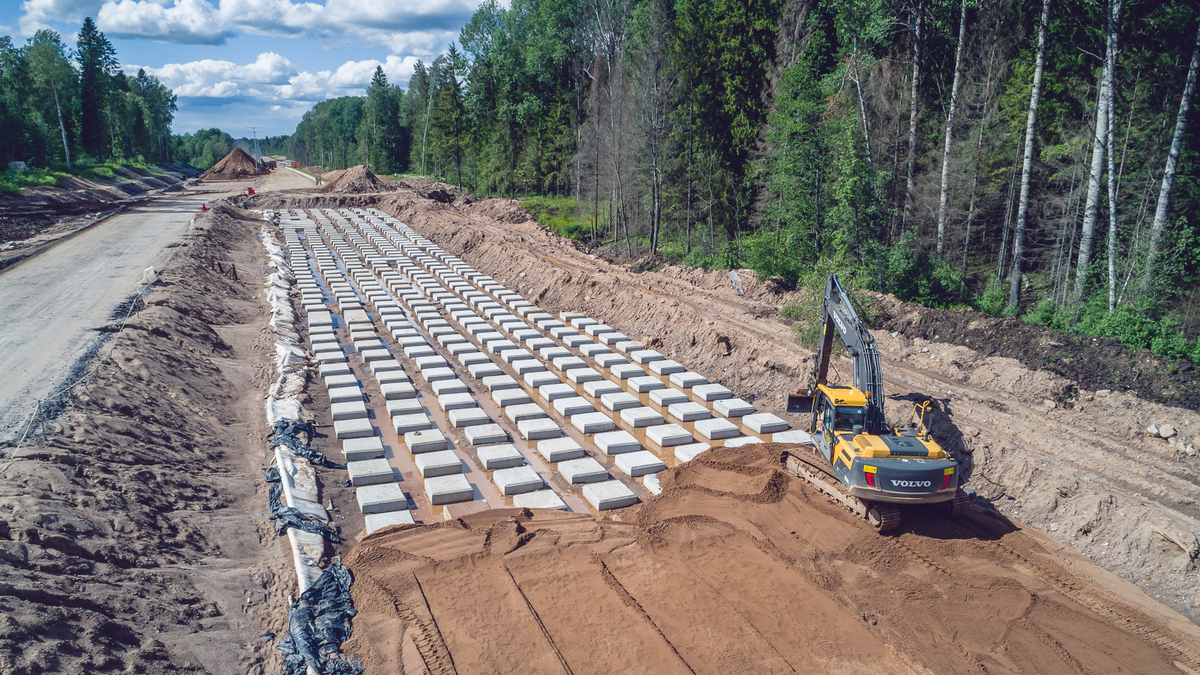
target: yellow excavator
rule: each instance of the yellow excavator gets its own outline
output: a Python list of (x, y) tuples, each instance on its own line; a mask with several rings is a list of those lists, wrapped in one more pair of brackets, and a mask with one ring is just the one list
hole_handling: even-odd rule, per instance
[[(813, 441), (788, 450), (781, 454), (781, 462), (789, 472), (807, 481), (855, 513), (867, 519), (880, 533), (896, 529), (901, 523), (900, 504), (942, 504), (946, 516), (959, 516), (970, 504), (969, 496), (959, 488), (959, 463), (932, 439), (924, 422), (930, 403), (916, 404), (908, 427), (889, 428), (884, 416), (884, 397), (880, 356), (874, 338), (862, 322), (835, 275), (828, 276), (823, 304), (823, 326), (810, 384), (804, 389), (787, 393), (788, 413), (810, 414), (808, 430)], [(853, 386), (832, 386), (827, 380), (835, 334), (840, 336), (853, 362)]]

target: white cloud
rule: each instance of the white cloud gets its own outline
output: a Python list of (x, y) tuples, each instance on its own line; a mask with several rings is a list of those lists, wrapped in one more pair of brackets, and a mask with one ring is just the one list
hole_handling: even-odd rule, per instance
[(166, 42), (192, 44), (223, 44), (233, 31), (231, 26), (220, 20), (217, 10), (205, 0), (176, 0), (169, 6), (150, 0), (122, 0), (118, 2), (106, 2), (100, 9), (97, 22), (101, 29), (117, 37), (135, 37)]
[(80, 22), (86, 16), (96, 16), (105, 0), (24, 0), (21, 4), (22, 13), (19, 23), (22, 34), (28, 36), (41, 29), (49, 28), (48, 21), (67, 22), (75, 23)]

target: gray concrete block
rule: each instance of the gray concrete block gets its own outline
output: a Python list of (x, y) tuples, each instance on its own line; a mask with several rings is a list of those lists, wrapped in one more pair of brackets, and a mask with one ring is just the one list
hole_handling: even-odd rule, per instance
[(488, 424), (492, 421), (485, 411), (477, 407), (472, 408), (465, 408), (452, 410), (446, 415), (451, 426), (455, 428), (463, 428), (480, 425)]
[(644, 450), (629, 453), (621, 454), (616, 457), (615, 466), (620, 470), (632, 477), (637, 477), (649, 474), (657, 473), (666, 469), (666, 464), (652, 452)]
[(386, 400), (407, 399), (416, 397), (416, 390), (413, 385), (407, 382), (388, 382), (380, 384), (380, 391)]
[(520, 385), (515, 379), (508, 375), (500, 374), (494, 375), (482, 378), (482, 383), (487, 390), (491, 392), (513, 389), (519, 389)]
[(690, 422), (707, 419), (711, 417), (711, 413), (704, 405), (692, 401), (688, 401), (669, 405), (667, 410), (670, 417), (682, 422)]
[(604, 394), (600, 397), (602, 406), (606, 409), (614, 411), (619, 411), (630, 408), (634, 408), (643, 406), (640, 400), (636, 395), (622, 391)]
[(566, 503), (562, 500), (560, 496), (552, 490), (546, 489), (522, 494), (514, 496), (513, 503), (515, 507), (535, 509), (568, 510)]
[(690, 443), (694, 440), (690, 433), (682, 427), (676, 424), (663, 424), (660, 425), (648, 427), (646, 431), (647, 439), (661, 447), (668, 447)]
[(347, 472), (352, 485), (356, 486), (370, 485), (393, 482), (393, 470), (386, 459), (379, 458), (375, 459), (352, 461), (347, 462)]
[(473, 446), (496, 443), (502, 443), (508, 440), (508, 435), (499, 424), (493, 423), (469, 426), (465, 428), (464, 433), (468, 443)]
[(733, 398), (719, 400), (715, 402), (713, 408), (715, 412), (729, 418), (736, 418), (753, 414), (756, 410), (755, 406), (739, 398)]
[(410, 431), (403, 434), (404, 442), (410, 453), (414, 455), (445, 450), (449, 447), (449, 442), (439, 429), (433, 428)]
[(589, 335), (594, 336), (606, 333), (616, 332), (616, 330), (607, 325), (598, 323), (585, 326), (584, 331)]
[(528, 385), (536, 389), (548, 384), (553, 384), (562, 382), (556, 375), (543, 371), (531, 372), (523, 375), (522, 379)]
[(638, 377), (633, 377), (628, 379), (628, 385), (632, 391), (639, 393), (647, 393), (654, 390), (665, 389), (666, 385), (656, 377), (651, 375), (645, 375)]
[(712, 440), (731, 438), (738, 436), (741, 432), (737, 425), (724, 418), (715, 418), (697, 421), (694, 426), (695, 432), (707, 439)]
[(433, 426), (428, 416), (422, 413), (412, 413), (392, 416), (392, 422), (397, 434), (405, 434), (416, 431), (429, 429)]
[(371, 437), (357, 438), (343, 440), (342, 449), (347, 462), (353, 462), (383, 458), (385, 453), (381, 437)]
[(400, 415), (423, 413), (423, 406), (422, 402), (416, 399), (394, 399), (386, 401), (385, 406), (389, 417), (393, 417)]
[(468, 342), (451, 344), (445, 347), (445, 351), (453, 356), (457, 357), (461, 355), (470, 353), (479, 354), (479, 350), (472, 344)]
[(459, 457), (451, 450), (441, 450), (414, 455), (414, 463), (421, 476), (426, 478), (456, 474), (462, 473), (462, 463)]
[(533, 331), (533, 336), (527, 337), (524, 341), (527, 349), (540, 352), (547, 349), (553, 349), (557, 347), (557, 343), (552, 339), (541, 337), (541, 333)]
[(597, 446), (605, 455), (614, 455), (638, 451), (642, 449), (640, 442), (629, 432), (623, 430), (613, 431), (613, 432), (596, 434), (594, 440)]
[(676, 389), (670, 388), (651, 391), (649, 395), (650, 401), (662, 407), (668, 407), (673, 404), (686, 402), (690, 400), (688, 395)]
[(327, 378), (340, 375), (352, 375), (353, 371), (347, 363), (326, 363), (320, 365), (318, 369), (320, 375), (326, 379), (326, 384), (328, 384)]
[(408, 510), (407, 499), (401, 487), (395, 482), (361, 487), (356, 490), (356, 498), (363, 514), (373, 514)]
[(742, 436), (744, 437), (733, 438), (725, 441), (724, 446), (727, 447), (736, 447), (751, 444), (763, 443), (762, 439), (754, 436)]
[(452, 394), (470, 393), (470, 389), (466, 383), (456, 378), (452, 379), (449, 378), (432, 381), (430, 387), (435, 396), (440, 396)]
[(575, 369), (580, 369), (588, 367), (584, 360), (578, 357), (573, 356), (557, 357), (552, 361), (552, 365), (558, 370), (564, 372)]
[(683, 389), (687, 389), (706, 384), (708, 382), (707, 378), (697, 373), (689, 371), (677, 373), (670, 375), (669, 379), (672, 384)]
[(557, 326), (549, 329), (549, 333), (555, 338), (560, 340), (571, 335), (579, 335), (578, 331), (568, 326)]
[(593, 344), (592, 338), (585, 336), (576, 334), (574, 335), (566, 335), (561, 338), (562, 342), (570, 347), (575, 348), (588, 344)]
[(477, 404), (474, 399), (470, 394), (456, 393), (458, 394), (449, 394), (438, 396), (437, 401), (440, 408), (444, 411), (448, 412), (453, 410), (477, 407)]
[(526, 419), (517, 423), (518, 430), (522, 437), (527, 440), (550, 439), (560, 437), (561, 431), (556, 423), (548, 418), (541, 418), (539, 419)]
[(377, 376), (386, 372), (403, 372), (405, 368), (395, 359), (371, 361), (369, 365), (372, 372)]
[(612, 365), (608, 369), (611, 375), (622, 380), (635, 377), (645, 376), (645, 371), (639, 366), (626, 363)]
[(369, 535), (388, 526), (399, 525), (416, 524), (410, 511), (402, 510), (384, 513), (374, 513), (365, 515), (364, 520), (364, 525), (365, 533)]
[(368, 418), (368, 412), (364, 401), (360, 399), (361, 400), (348, 402), (331, 404), (331, 412), (333, 420), (338, 421), (345, 420), (364, 419)]
[(563, 477), (571, 484), (579, 484), (601, 482), (609, 479), (608, 473), (604, 466), (591, 457), (582, 458), (560, 462), (556, 468)]
[(664, 424), (664, 418), (660, 413), (649, 407), (638, 407), (622, 410), (620, 413), (621, 420), (627, 424), (635, 428), (640, 428)]
[(546, 370), (545, 365), (536, 359), (531, 358), (511, 362), (510, 367), (519, 375), (524, 376), (528, 374), (542, 372)]
[(411, 379), (403, 370), (395, 370), (376, 373), (375, 378), (380, 384), (395, 383), (411, 383)]
[(592, 358), (604, 354), (612, 354), (612, 350), (605, 346), (592, 342), (590, 343), (579, 345), (579, 351), (587, 357)]
[(351, 387), (337, 387), (328, 389), (328, 393), (331, 403), (361, 402), (363, 398), (362, 390), (357, 386)]
[(605, 394), (621, 392), (622, 388), (617, 384), (607, 380), (599, 380), (591, 382), (584, 383), (584, 390), (586, 394), (595, 398), (602, 398)]
[(537, 442), (537, 452), (547, 461), (553, 463), (582, 457), (587, 454), (582, 447), (573, 439), (569, 437), (561, 437)]
[(573, 396), (557, 399), (553, 402), (554, 409), (566, 417), (572, 417), (596, 411), (593, 405), (586, 399), (580, 396), (576, 395), (572, 392)]
[(531, 466), (519, 466), (511, 468), (499, 469), (493, 473), (492, 479), (502, 495), (514, 495), (531, 492), (542, 489), (545, 484), (543, 480)]
[(484, 469), (491, 471), (525, 465), (525, 457), (511, 444), (500, 444), (481, 447), (477, 448), (477, 455)]
[(469, 352), (465, 352), (456, 356), (457, 360), (465, 367), (480, 363), (491, 362), (491, 358), (479, 351), (471, 351)]
[(539, 355), (543, 360), (552, 361), (557, 358), (571, 356), (571, 352), (564, 347), (552, 346), (539, 349)]
[(665, 357), (660, 353), (656, 351), (643, 349), (638, 351), (633, 351), (629, 354), (635, 363), (642, 364), (648, 364), (655, 361), (665, 360)]
[(510, 406), (504, 409), (505, 414), (512, 422), (517, 423), (528, 420), (544, 418), (548, 418), (547, 413), (541, 407), (536, 404), (529, 403)]
[(765, 434), (769, 434), (776, 433), (788, 430), (790, 426), (786, 421), (771, 413), (759, 413), (742, 417), (742, 421), (745, 426), (756, 433)]
[(681, 364), (672, 360), (656, 360), (649, 363), (649, 367), (651, 372), (657, 375), (663, 375), (668, 376), (675, 373), (681, 372), (685, 372), (686, 368)]
[(584, 434), (593, 434), (606, 432), (614, 430), (616, 426), (612, 419), (603, 413), (599, 412), (589, 412), (587, 413), (582, 413), (571, 416), (570, 420), (572, 425)]
[(424, 480), (424, 487), (432, 505), (441, 505), (469, 501), (474, 498), (474, 488), (465, 476), (461, 474), (429, 478)]
[(544, 385), (538, 388), (538, 395), (545, 400), (549, 402), (553, 402), (560, 399), (572, 397), (577, 395), (574, 388), (570, 385), (562, 382), (555, 378), (553, 383)]
[(602, 380), (603, 378), (602, 374), (591, 368), (580, 368), (570, 370), (566, 372), (567, 377), (570, 382), (577, 384), (582, 384), (590, 382)]
[(410, 359), (422, 358), (423, 357), (435, 356), (437, 352), (435, 349), (427, 344), (422, 343), (422, 344), (404, 347), (403, 352), (406, 357)]
[(492, 392), (491, 397), (496, 404), (502, 408), (506, 408), (510, 406), (532, 403), (532, 398), (523, 390), (518, 388), (516, 389), (504, 389)]
[(585, 498), (593, 507), (600, 511), (609, 510), (631, 506), (638, 502), (638, 498), (629, 488), (619, 481), (615, 480), (604, 481), (604, 482), (589, 484), (583, 488), (583, 494)]
[(472, 378), (481, 379), (503, 375), (503, 370), (496, 364), (489, 362), (481, 362), (479, 363), (471, 364), (467, 369)]
[(731, 390), (719, 384), (701, 384), (692, 386), (692, 393), (704, 401), (714, 401), (722, 399), (732, 398), (733, 394)]
[(414, 359), (415, 365), (423, 372), (430, 369), (445, 368), (449, 365), (444, 358), (439, 356), (425, 356)]
[(394, 357), (390, 351), (386, 349), (370, 349), (360, 352), (360, 357), (364, 363), (368, 363), (375, 361), (380, 361), (393, 359)]
[(676, 459), (682, 462), (690, 461), (700, 454), (710, 449), (710, 445), (706, 443), (692, 443), (688, 444), (675, 446), (674, 455)]
[(639, 341), (633, 340), (623, 334), (617, 333), (601, 335), (599, 340), (605, 344), (610, 345), (620, 353), (628, 354), (634, 351), (645, 349), (645, 345)]
[(458, 380), (457, 376), (451, 368), (445, 367), (439, 368), (432, 368), (422, 371), (422, 375), (427, 381), (431, 383), (443, 380)]
[(774, 433), (771, 437), (771, 442), (782, 443), (788, 443), (807, 444), (812, 443), (812, 437), (808, 432), (800, 430), (791, 430), (782, 432)]
[(342, 351), (338, 350), (339, 351), (329, 351), (315, 352), (314, 355), (315, 360), (327, 363), (332, 362), (346, 362), (346, 356)]

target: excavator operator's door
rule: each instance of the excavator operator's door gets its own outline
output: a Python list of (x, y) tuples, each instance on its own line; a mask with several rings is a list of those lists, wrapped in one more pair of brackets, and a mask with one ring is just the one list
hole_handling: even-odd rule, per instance
[(836, 415), (835, 407), (823, 392), (818, 392), (815, 398), (816, 413), (816, 423), (813, 438), (816, 445), (827, 461), (831, 461), (835, 436), (833, 434)]

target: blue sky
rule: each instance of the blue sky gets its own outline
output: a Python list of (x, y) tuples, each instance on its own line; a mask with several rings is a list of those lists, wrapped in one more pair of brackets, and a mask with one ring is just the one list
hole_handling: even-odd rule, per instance
[(325, 0), (318, 2), (283, 0), (0, 0), (0, 35), (10, 35), (18, 45), (40, 28), (56, 29), (72, 45), (84, 16), (92, 16), (114, 45), (123, 68), (133, 72), (141, 66), (172, 88), (180, 99), (174, 125), (177, 134), (216, 126), (236, 137), (250, 136), (252, 125), (268, 135), (291, 134), (303, 113), (319, 100), (363, 93), (377, 65), (382, 65), (391, 82), (406, 85), (418, 58), (428, 63), (452, 41), (481, 0)]

